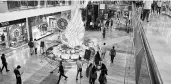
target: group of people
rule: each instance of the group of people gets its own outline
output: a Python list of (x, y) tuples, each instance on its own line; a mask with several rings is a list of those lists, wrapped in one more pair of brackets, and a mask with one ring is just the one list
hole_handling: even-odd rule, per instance
[[(102, 60), (106, 59), (106, 51), (107, 53), (106, 43), (104, 43), (101, 49), (102, 50), (97, 51), (97, 52), (94, 58), (94, 61), (96, 65), (100, 65)], [(111, 50), (110, 48), (109, 55), (111, 59), (110, 58), (112, 64), (114, 60), (114, 58), (116, 55), (116, 51), (114, 45)], [(100, 53), (101, 51), (101, 55)]]
[[(24, 73), (20, 73), (19, 69), (22, 67), (19, 65), (14, 69), (14, 73), (16, 77), (16, 84), (22, 84), (21, 75)], [(0, 69), (1, 75), (5, 66), (6, 69), (6, 73), (7, 72), (11, 71), (8, 69), (8, 64), (6, 60), (6, 55), (4, 54), (3, 53), (1, 57), (2, 65), (3, 65), (1, 69), (1, 66)]]
[[(37, 55), (37, 51), (38, 51), (39, 44), (35, 38), (34, 41), (31, 39), (30, 40), (28, 43), (28, 45), (30, 49), (30, 55), (34, 55), (33, 54)], [(44, 41), (41, 41), (40, 44), (40, 53), (43, 54), (45, 53), (45, 45)]]
[[(89, 83), (91, 84), (95, 84), (95, 79), (96, 81), (97, 77), (100, 84), (106, 84), (107, 82), (106, 74), (107, 75), (108, 75), (107, 71), (108, 71), (106, 66), (103, 62), (102, 64), (101, 62), (104, 58), (105, 60), (106, 48), (104, 47), (102, 51), (101, 56), (100, 55), (99, 51), (97, 51), (97, 52), (94, 59), (94, 63), (90, 63), (90, 64), (87, 69), (86, 72), (87, 77), (89, 77)], [(113, 63), (114, 58), (116, 55), (115, 47), (113, 46), (112, 50), (111, 48), (109, 55), (110, 53), (111, 59), (111, 63)], [(97, 76), (97, 71), (100, 71), (101, 72), (98, 78)], [(106, 45), (104, 42), (104, 46)], [(99, 65), (100, 67), (101, 68), (98, 67)]]
[[(103, 39), (106, 37), (106, 30), (109, 30), (109, 28), (111, 32), (112, 31), (113, 25), (113, 20), (112, 19), (108, 19), (105, 23), (105, 25), (101, 26), (102, 33)], [(102, 22), (102, 24), (103, 24), (103, 23)]]
[[(91, 84), (95, 84), (96, 79), (98, 78), (99, 83), (102, 84), (106, 84), (107, 82), (106, 74), (107, 75), (108, 75), (107, 71), (108, 71), (106, 66), (103, 62), (101, 65), (101, 68), (100, 69), (96, 69), (98, 68), (92, 63), (91, 62), (87, 68), (86, 73), (86, 77), (89, 78), (89, 83)], [(97, 77), (97, 71), (100, 71), (100, 73), (99, 77)]]
[[(99, 50), (98, 52), (97, 50), (97, 52), (93, 59), (93, 62), (90, 62), (89, 65), (86, 70), (86, 77), (89, 78), (89, 83), (91, 84), (95, 84), (96, 79), (98, 79), (99, 83), (102, 84), (106, 84), (107, 82), (106, 74), (107, 75), (108, 75), (107, 70), (108, 72), (106, 65), (103, 63), (101, 61), (106, 58), (106, 52), (107, 50), (105, 45), (107, 44), (105, 42), (101, 51), (101, 55)], [(83, 73), (82, 75), (83, 67), (83, 63), (84, 63), (81, 57), (79, 55), (79, 57), (76, 62), (77, 67), (76, 82), (78, 79), (78, 75), (80, 79), (83, 78)], [(57, 84), (59, 84), (62, 76), (65, 78), (65, 81), (68, 77), (64, 74), (65, 72), (64, 67), (62, 63), (64, 61), (62, 60), (61, 60), (58, 67), (59, 78)], [(109, 54), (111, 58), (111, 64), (112, 62), (113, 64), (114, 58), (116, 55), (116, 51), (114, 46), (113, 46), (109, 53)], [(98, 78), (97, 72), (100, 71), (100, 74)]]

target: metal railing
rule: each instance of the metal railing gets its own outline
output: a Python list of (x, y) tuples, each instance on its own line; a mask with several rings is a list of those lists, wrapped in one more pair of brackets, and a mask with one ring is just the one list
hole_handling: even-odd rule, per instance
[[(156, 63), (152, 52), (149, 44), (147, 39), (143, 26), (142, 28), (141, 31), (142, 29), (141, 33), (144, 46), (146, 53), (146, 59), (148, 66), (151, 79), (151, 83), (154, 84), (163, 84), (163, 82), (160, 74)], [(142, 25), (141, 23), (140, 25)]]
[[(133, 32), (135, 32), (140, 31), (138, 32), (141, 32), (136, 34), (140, 34), (142, 45), (141, 45), (144, 50), (145, 48), (145, 52), (143, 53), (145, 56), (144, 55), (145, 61), (142, 61), (141, 66), (141, 68), (143, 63), (144, 65), (145, 63), (146, 67), (148, 73), (141, 73), (144, 71), (139, 70), (141, 71), (137, 74), (140, 74), (140, 73), (149, 77), (151, 79), (146, 80), (146, 84), (163, 84), (162, 78), (161, 77), (156, 63), (152, 52), (147, 38), (142, 24), (140, 20), (137, 19), (139, 19), (138, 15), (135, 15), (139, 13), (137, 13), (135, 13), (134, 20), (135, 18), (138, 20), (136, 20), (134, 25), (133, 26), (137, 25), (138, 23), (138, 26), (137, 26), (139, 30)], [(142, 79), (144, 78), (142, 77), (140, 78), (140, 75), (136, 77), (139, 77), (140, 79), (137, 81), (135, 78), (136, 82), (136, 84), (144, 84), (140, 82), (143, 82), (141, 81), (139, 80)], [(137, 68), (137, 66), (135, 66), (135, 71)], [(138, 38), (136, 37), (135, 36), (134, 34), (134, 37), (135, 38)], [(135, 55), (135, 59), (136, 57), (138, 55)], [(134, 11), (137, 9), (133, 8), (134, 9), (135, 9)], [(136, 47), (136, 45), (133, 46)], [(136, 28), (135, 26), (134, 28)], [(134, 42), (135, 44), (135, 41)]]

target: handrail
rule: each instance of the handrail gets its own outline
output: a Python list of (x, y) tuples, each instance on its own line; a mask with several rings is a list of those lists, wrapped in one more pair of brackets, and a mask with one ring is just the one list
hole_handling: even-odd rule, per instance
[[(147, 59), (146, 59), (148, 62), (149, 67), (151, 76), (152, 76), (152, 83), (155, 84), (163, 84), (163, 82), (160, 74), (156, 63), (154, 57), (152, 53), (152, 51), (150, 47), (149, 43), (145, 34), (144, 28), (142, 27), (141, 26), (142, 30), (141, 28), (142, 32), (141, 30), (143, 40), (144, 42), (143, 43), (146, 51)], [(142, 23), (139, 24), (142, 26)]]
[[(141, 21), (140, 22), (139, 20), (135, 22), (134, 26), (138, 24), (141, 29), (140, 28), (140, 33), (142, 34), (140, 34), (143, 45), (144, 49), (145, 47), (145, 53), (146, 51), (145, 55), (146, 53), (145, 58), (148, 70), (150, 77), (150, 82), (153, 84), (163, 84), (163, 82), (160, 74), (156, 63), (154, 57), (152, 53), (152, 51), (150, 47), (149, 43), (145, 34), (145, 32), (142, 24)], [(135, 15), (134, 19), (137, 18), (138, 18), (137, 13), (135, 13), (136, 17)], [(138, 82), (136, 83), (138, 84)]]
[[(144, 56), (147, 67), (149, 76), (150, 76), (150, 84), (153, 84), (152, 79), (152, 75), (150, 74), (149, 61), (147, 60), (148, 58), (147, 59), (147, 54), (146, 52), (145, 56)], [(140, 35), (143, 46), (144, 50), (145, 48), (145, 53), (146, 51), (144, 42), (143, 37), (142, 35), (144, 34), (140, 31), (141, 32)], [(142, 30), (144, 28), (142, 27), (141, 23), (138, 25), (141, 25), (140, 29), (141, 27), (141, 30)]]

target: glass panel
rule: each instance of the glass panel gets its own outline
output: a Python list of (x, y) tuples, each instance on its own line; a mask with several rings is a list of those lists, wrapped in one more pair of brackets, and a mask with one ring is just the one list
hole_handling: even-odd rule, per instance
[(69, 5), (71, 5), (71, 0), (68, 1)]
[(5, 27), (1, 27), (0, 30), (0, 39), (1, 37), (0, 42), (0, 50), (6, 49), (7, 47), (7, 42), (8, 44), (7, 37), (7, 28)]
[(20, 1), (21, 5), (20, 9), (28, 9), (28, 5), (27, 1)]
[(63, 0), (62, 1), (62, 5), (65, 5), (65, 1)]
[(20, 1), (7, 1), (8, 9), (10, 11), (14, 11), (19, 10), (21, 5), (20, 6)]
[(47, 1), (47, 6), (50, 7), (54, 7), (56, 5), (55, 2), (56, 1)]
[(34, 1), (34, 4), (35, 8), (38, 7), (39, 3), (38, 5), (38, 1)]
[(45, 7), (45, 1), (40, 1), (40, 7)]
[(58, 6), (60, 6), (60, 2), (59, 1), (55, 1), (55, 5)]
[(28, 8), (31, 9), (35, 8), (35, 1), (28, 1)]

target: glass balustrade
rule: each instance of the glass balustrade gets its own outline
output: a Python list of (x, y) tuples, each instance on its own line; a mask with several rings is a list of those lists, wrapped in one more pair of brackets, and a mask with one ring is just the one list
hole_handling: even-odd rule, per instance
[(53, 7), (62, 6), (67, 6), (71, 5), (72, 1), (71, 3), (71, 0), (65, 0), (61, 1), (57, 0), (18, 0), (14, 1), (1, 1), (0, 8), (1, 6), (0, 11), (0, 13), (8, 12), (17, 11), (32, 9), (43, 8)]

